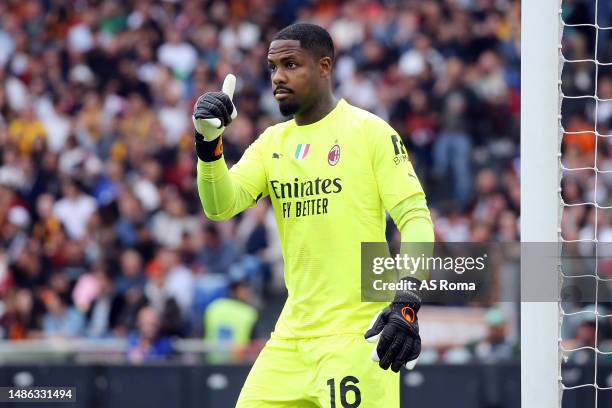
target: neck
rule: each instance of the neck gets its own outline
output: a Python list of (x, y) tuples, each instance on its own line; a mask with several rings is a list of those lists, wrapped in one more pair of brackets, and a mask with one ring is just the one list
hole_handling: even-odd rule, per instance
[(335, 108), (337, 101), (331, 91), (323, 94), (321, 98), (314, 103), (307, 109), (294, 115), (295, 122), (298, 126), (311, 124), (320, 120), (333, 110)]

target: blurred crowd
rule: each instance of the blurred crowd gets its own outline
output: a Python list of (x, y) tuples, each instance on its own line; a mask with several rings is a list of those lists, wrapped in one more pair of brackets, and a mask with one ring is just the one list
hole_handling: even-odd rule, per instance
[[(201, 93), (218, 89), (223, 77), (232, 71), (239, 79), (235, 102), (240, 113), (224, 135), (225, 159), (232, 164), (265, 127), (283, 120), (271, 95), (266, 59), (269, 40), (281, 28), (297, 20), (317, 23), (329, 29), (336, 46), (334, 82), (338, 95), (388, 120), (402, 136), (429, 198), (438, 241), (516, 242), (519, 238), (520, 3), (516, 0), (446, 0), (262, 1), (43, 0), (24, 2), (9, 0), (0, 5), (0, 337), (13, 340), (52, 336), (129, 337), (134, 360), (169, 353), (166, 338), (207, 335), (206, 311), (221, 298), (261, 306), (282, 287), (282, 260), (272, 212), (266, 200), (227, 223), (211, 223), (204, 218), (195, 186), (196, 164), (190, 115), (193, 103)], [(609, 119), (600, 106), (599, 115)], [(235, 291), (246, 284), (248, 291)]]

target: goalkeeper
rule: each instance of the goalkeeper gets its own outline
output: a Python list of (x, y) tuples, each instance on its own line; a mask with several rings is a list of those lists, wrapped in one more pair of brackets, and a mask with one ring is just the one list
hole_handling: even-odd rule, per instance
[(433, 242), (433, 229), (424, 193), (399, 136), (386, 122), (374, 115), (335, 98), (332, 92), (333, 44), (327, 31), (313, 24), (294, 24), (277, 33), (269, 47), (268, 62), (273, 93), (282, 114), (294, 119), (267, 128), (245, 152), (240, 161), (229, 170), (223, 158), (222, 131), (238, 114), (232, 100), (236, 79), (232, 74), (226, 77), (221, 92), (206, 93), (199, 98), (194, 109), (195, 143), (198, 159), (198, 190), (205, 213), (211, 220), (227, 220), (268, 195), (274, 210), (283, 252), (288, 298), (272, 335), (254, 365), (243, 387), (237, 404), (238, 408), (367, 407), (399, 407), (399, 370), (403, 365), (412, 368), (421, 349), (417, 315), (420, 305), (419, 295), (410, 291), (398, 292), (393, 302), (381, 312), (379, 303), (360, 302), (360, 242), (385, 242), (385, 208), (401, 232), (402, 241)]

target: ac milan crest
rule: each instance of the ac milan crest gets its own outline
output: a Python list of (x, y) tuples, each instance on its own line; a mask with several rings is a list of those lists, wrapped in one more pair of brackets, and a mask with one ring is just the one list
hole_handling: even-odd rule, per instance
[(336, 143), (330, 150), (328, 154), (328, 161), (329, 165), (334, 166), (339, 162), (340, 158), (340, 146)]

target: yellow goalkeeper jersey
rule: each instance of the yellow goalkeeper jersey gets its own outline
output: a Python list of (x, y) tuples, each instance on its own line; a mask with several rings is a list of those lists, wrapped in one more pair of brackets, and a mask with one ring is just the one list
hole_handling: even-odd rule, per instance
[(270, 197), (276, 218), (284, 260), (285, 281), (288, 291), (288, 298), (272, 335), (281, 338), (302, 338), (351, 333), (363, 334), (372, 318), (381, 308), (381, 304), (361, 302), (360, 253), (362, 242), (385, 242), (385, 209), (390, 210), (405, 199), (423, 191), (399, 136), (385, 121), (374, 115), (340, 100), (332, 111), (319, 121), (308, 125), (299, 126), (292, 120), (269, 127), (246, 151), (241, 159), (229, 172), (232, 182), (248, 193), (249, 205), (266, 196)]

